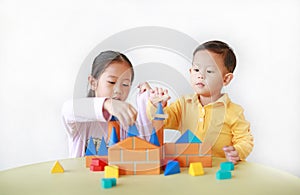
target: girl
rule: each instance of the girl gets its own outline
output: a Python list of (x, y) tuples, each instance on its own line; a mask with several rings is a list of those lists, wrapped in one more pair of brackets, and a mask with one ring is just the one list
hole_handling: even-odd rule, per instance
[[(88, 98), (79, 99), (67, 101), (63, 106), (62, 112), (64, 125), (69, 137), (69, 153), (70, 157), (79, 157), (84, 156), (89, 138), (92, 137), (96, 147), (98, 149), (103, 135), (104, 138), (108, 144), (107, 131), (107, 122), (114, 116), (119, 120), (121, 128), (120, 137), (121, 140), (126, 137), (126, 131), (123, 130), (128, 128), (128, 126), (133, 124), (137, 117), (137, 110), (130, 104), (125, 102), (130, 90), (132, 82), (134, 77), (134, 73), (132, 65), (128, 58), (124, 54), (114, 51), (104, 51), (97, 56), (93, 61), (91, 75), (88, 76), (88, 81), (91, 88), (88, 93)], [(145, 111), (139, 114), (146, 116)], [(146, 117), (138, 117), (142, 119)]]

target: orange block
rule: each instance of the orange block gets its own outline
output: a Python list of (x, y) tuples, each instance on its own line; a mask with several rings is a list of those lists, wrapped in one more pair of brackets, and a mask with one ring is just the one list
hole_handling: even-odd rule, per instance
[(146, 158), (150, 161), (160, 161), (161, 157), (161, 152), (160, 148), (156, 148), (158, 149), (152, 149), (146, 150), (147, 152), (148, 158)]
[(156, 131), (156, 133), (161, 147), (163, 145), (164, 137), (164, 121), (162, 120), (152, 120), (152, 124)]
[(180, 143), (176, 144), (176, 152), (178, 155), (187, 154), (197, 154), (195, 155), (199, 154), (199, 144), (197, 143)]
[(138, 137), (134, 137), (134, 144), (133, 149), (154, 149), (159, 147), (157, 146), (152, 144), (146, 141), (145, 140)]
[(121, 152), (123, 152), (123, 161), (146, 161), (147, 157), (147, 153), (146, 150), (127, 150), (125, 149)]
[(164, 146), (165, 155), (169, 155), (169, 154), (173, 155), (176, 154), (176, 147), (175, 143), (165, 143)]
[(123, 164), (119, 164), (115, 163), (117, 164), (113, 164), (111, 165), (115, 165), (119, 167), (119, 174), (122, 175), (134, 175), (134, 165), (133, 163)]
[(112, 162), (116, 161), (118, 162), (122, 161), (121, 156), (122, 149), (117, 149), (119, 148), (115, 149), (109, 148), (108, 151), (108, 162)]
[(194, 162), (200, 162), (202, 163), (203, 167), (212, 167), (212, 157), (210, 156), (189, 156), (188, 159), (188, 164)]
[(135, 171), (136, 175), (156, 175), (161, 173), (161, 170), (160, 163), (154, 164), (146, 164), (142, 163), (144, 164), (136, 164), (136, 169)]
[(185, 167), (189, 166), (188, 161), (187, 163), (188, 160), (186, 155), (180, 155), (182, 156), (178, 156), (174, 159), (179, 162), (180, 167)]
[(133, 149), (134, 143), (134, 138), (136, 137), (129, 137), (124, 140), (110, 147), (109, 150), (112, 149)]

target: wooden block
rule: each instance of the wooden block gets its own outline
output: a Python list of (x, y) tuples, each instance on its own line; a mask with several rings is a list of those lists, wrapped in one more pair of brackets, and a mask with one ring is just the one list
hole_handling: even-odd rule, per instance
[(188, 163), (199, 162), (201, 162), (204, 168), (205, 167), (212, 167), (212, 157), (210, 156), (189, 156), (188, 159)]
[(189, 174), (193, 176), (205, 175), (204, 174), (204, 170), (201, 162), (193, 162), (195, 163), (190, 163), (189, 170)]
[(150, 149), (146, 150), (147, 152), (148, 157), (147, 155), (148, 162), (149, 161), (160, 161), (161, 157), (161, 152), (160, 148), (156, 148), (158, 149)]
[(60, 161), (56, 161), (53, 166), (51, 170), (52, 175), (54, 173), (63, 173), (64, 171), (64, 169), (59, 162)]
[(123, 150), (123, 161), (146, 161), (147, 157), (147, 153), (146, 150)]
[(136, 164), (136, 169), (135, 171), (136, 175), (156, 175), (161, 173), (161, 170), (160, 163), (148, 164), (143, 164), (145, 163), (139, 164), (140, 163)]
[(110, 166), (105, 166), (104, 171), (105, 171), (104, 176), (106, 178), (119, 178), (119, 167), (114, 165), (108, 165)]
[(90, 171), (95, 171), (93, 172), (98, 171), (104, 171), (104, 167), (106, 166), (99, 165), (101, 166), (91, 165), (90, 166)]
[(195, 155), (199, 154), (199, 143), (180, 143), (176, 144), (176, 151), (177, 155), (187, 154), (191, 155), (195, 154)]
[(129, 137), (124, 140), (108, 148), (110, 149), (107, 150), (114, 149), (133, 149), (134, 143), (134, 138), (136, 137)]
[(177, 156), (175, 159), (175, 161), (178, 161), (181, 168), (182, 167), (187, 167), (189, 165), (187, 161), (187, 156), (185, 155), (180, 155), (182, 156)]
[(176, 147), (175, 143), (165, 143), (164, 145), (165, 155), (170, 155), (168, 154), (172, 155), (175, 155), (176, 153)]
[(143, 139), (136, 137), (132, 138), (134, 139), (134, 144), (133, 149), (155, 149), (159, 147), (155, 145), (150, 143)]
[(108, 134), (106, 142), (107, 144), (109, 141), (113, 126), (116, 130), (116, 134), (117, 133), (118, 140), (120, 140), (120, 128), (119, 121), (109, 121), (108, 124)]
[(92, 159), (96, 159), (95, 158), (99, 159), (104, 162), (107, 163), (108, 159), (108, 157), (106, 156), (85, 156), (86, 164), (86, 168), (89, 168), (92, 163)]
[(122, 175), (134, 175), (134, 165), (133, 163), (130, 163), (126, 164), (117, 164), (115, 165), (119, 167), (119, 174)]
[(121, 157), (122, 153), (122, 149), (115, 149), (109, 148), (108, 155), (108, 162), (112, 162), (116, 161), (118, 162), (122, 161)]

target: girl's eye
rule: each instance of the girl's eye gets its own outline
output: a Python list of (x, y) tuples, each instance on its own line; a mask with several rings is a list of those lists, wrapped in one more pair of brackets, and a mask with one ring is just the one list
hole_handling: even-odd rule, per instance
[(123, 83), (122, 85), (126, 87), (129, 87), (129, 84)]
[(194, 72), (199, 72), (199, 69), (196, 68), (192, 70), (194, 70)]

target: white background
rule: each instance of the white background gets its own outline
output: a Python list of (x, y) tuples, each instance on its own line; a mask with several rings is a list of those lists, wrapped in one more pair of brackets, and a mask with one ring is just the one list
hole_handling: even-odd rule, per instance
[(222, 40), (230, 44), (236, 52), (238, 59), (238, 65), (235, 73), (235, 77), (230, 86), (224, 90), (230, 94), (233, 101), (244, 106), (246, 118), (251, 122), (252, 131), (255, 138), (255, 148), (247, 160), (282, 169), (300, 177), (300, 129), (299, 125), (300, 113), (300, 92), (299, 88), (300, 80), (299, 74), (300, 70), (300, 2), (296, 0), (284, 0), (280, 1), (268, 0), (243, 2), (237, 1), (195, 1), (187, 0), (177, 3), (173, 0), (168, 1), (154, 0), (150, 1), (134, 0), (87, 1), (61, 0), (42, 1), (0, 0), (0, 170), (37, 162), (67, 158), (67, 137), (61, 122), (61, 106), (65, 100), (72, 98), (75, 80), (82, 62), (93, 48), (102, 41), (112, 35), (121, 31), (142, 26), (159, 26), (171, 28), (184, 33), (201, 43), (208, 40), (217, 39)]

